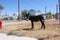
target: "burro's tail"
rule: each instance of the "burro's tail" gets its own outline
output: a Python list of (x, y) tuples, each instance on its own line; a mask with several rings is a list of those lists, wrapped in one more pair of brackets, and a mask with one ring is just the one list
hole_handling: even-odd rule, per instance
[(45, 19), (43, 15), (42, 16), (42, 21), (45, 22)]

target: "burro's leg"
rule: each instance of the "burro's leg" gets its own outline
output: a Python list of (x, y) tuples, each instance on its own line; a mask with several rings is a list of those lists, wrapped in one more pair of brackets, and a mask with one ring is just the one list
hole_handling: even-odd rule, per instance
[(45, 25), (44, 20), (40, 20), (41, 24), (42, 24), (41, 28), (42, 30), (42, 28), (45, 29)]
[(35, 28), (34, 27), (34, 24), (32, 20), (31, 22), (31, 26), (32, 25), (31, 29)]

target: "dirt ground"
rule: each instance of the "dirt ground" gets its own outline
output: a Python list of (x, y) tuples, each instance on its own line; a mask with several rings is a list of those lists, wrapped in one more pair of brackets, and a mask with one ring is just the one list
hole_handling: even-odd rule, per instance
[[(49, 20), (45, 21), (45, 23), (46, 29), (44, 30), (45, 29), (41, 29), (41, 23), (39, 22), (34, 22), (34, 29), (32, 30), (23, 30), (21, 29), (31, 28), (31, 22), (29, 21), (24, 21), (21, 23), (14, 25), (10, 25), (4, 26), (2, 27), (4, 28), (0, 29), (2, 33), (8, 33), (10, 31), (14, 31), (20, 33), (21, 33), (25, 36), (37, 38), (41, 40), (60, 40), (60, 26), (57, 24), (59, 23), (58, 20)], [(10, 22), (9, 20), (8, 22)], [(18, 22), (17, 20), (16, 22)], [(4, 22), (4, 21), (3, 20), (3, 22)], [(20, 20), (20, 22), (21, 22), (21, 21)]]

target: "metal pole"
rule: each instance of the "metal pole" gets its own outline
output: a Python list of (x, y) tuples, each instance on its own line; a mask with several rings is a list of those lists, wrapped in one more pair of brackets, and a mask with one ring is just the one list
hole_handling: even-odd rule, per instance
[(56, 13), (58, 13), (58, 5), (56, 3)]
[(60, 24), (60, 0), (58, 0), (59, 6), (59, 26)]
[(18, 0), (18, 20), (20, 20), (20, 0)]
[[(59, 15), (58, 10), (58, 4), (56, 4), (56, 14)], [(58, 22), (59, 20), (59, 16), (57, 16), (58, 18)]]

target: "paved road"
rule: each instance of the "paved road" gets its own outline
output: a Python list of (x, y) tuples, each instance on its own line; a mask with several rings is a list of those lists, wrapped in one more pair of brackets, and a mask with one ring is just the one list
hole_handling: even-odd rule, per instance
[(31, 21), (26, 22), (28, 21), (22, 21), (18, 22), (3, 22), (2, 24), (3, 26), (8, 25), (14, 25), (16, 24), (27, 23)]
[[(13, 21), (7, 22), (3, 22), (2, 24), (3, 26), (8, 25), (12, 25), (24, 23), (29, 23), (31, 21), (26, 21), (25, 20), (18, 22), (19, 21), (15, 21), (11, 22)], [(46, 21), (50, 21), (55, 19), (51, 19), (49, 20), (44, 20)]]
[(19, 22), (4, 22), (1, 24), (5, 26), (6, 25), (13, 25), (21, 23)]

